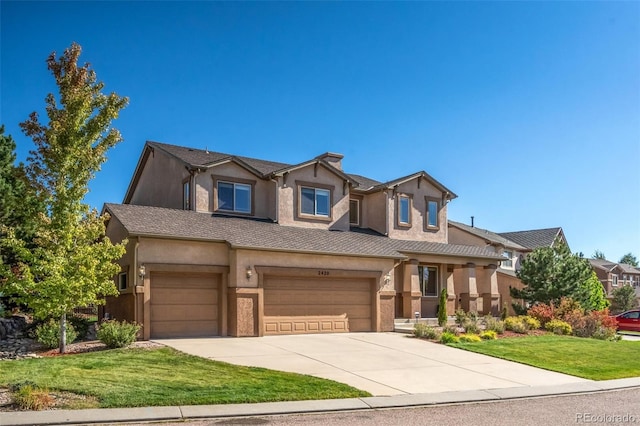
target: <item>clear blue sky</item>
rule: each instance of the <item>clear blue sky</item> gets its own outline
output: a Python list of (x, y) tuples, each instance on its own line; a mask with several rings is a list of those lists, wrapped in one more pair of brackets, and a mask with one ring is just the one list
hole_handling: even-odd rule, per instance
[(449, 205), (449, 219), (468, 222), (473, 214), (477, 225), (498, 232), (562, 226), (572, 249), (590, 255), (598, 248), (614, 261), (629, 250), (640, 258), (640, 2), (356, 2), (352, 3), (82, 2), (1, 2), (1, 121), (17, 143), (22, 161), (33, 143), (22, 135), (18, 126), (32, 110), (43, 112), (45, 94), (56, 90), (44, 60), (52, 50), (60, 53), (75, 40), (83, 46), (82, 60), (90, 62), (108, 90), (130, 97), (130, 104), (114, 124), (126, 140), (109, 153), (109, 160), (92, 183), (87, 202), (99, 209), (104, 202), (121, 202), (146, 139), (292, 163), (300, 162), (326, 151), (343, 152), (345, 170), (384, 181), (424, 169), (460, 196)]

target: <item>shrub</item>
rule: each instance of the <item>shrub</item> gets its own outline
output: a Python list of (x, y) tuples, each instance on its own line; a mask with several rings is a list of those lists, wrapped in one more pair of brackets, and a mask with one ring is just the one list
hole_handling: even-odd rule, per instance
[(440, 336), (440, 332), (433, 327), (421, 323), (419, 323), (414, 325), (413, 336), (420, 338), (425, 338), (433, 340), (438, 340)]
[(540, 321), (530, 316), (526, 315), (520, 317), (527, 330), (535, 330), (539, 329), (541, 325)]
[(443, 288), (440, 294), (439, 304), (438, 309), (438, 324), (441, 328), (447, 324), (447, 289)]
[(476, 321), (467, 321), (464, 326), (465, 332), (468, 333), (477, 334), (481, 331)]
[(508, 306), (506, 302), (503, 305), (500, 316), (500, 318), (503, 322), (508, 316)]
[(615, 318), (609, 316), (608, 308), (600, 311), (592, 311), (580, 318), (574, 318), (573, 320), (575, 324), (573, 334), (579, 337), (592, 337), (604, 339), (610, 339), (607, 336), (615, 335), (617, 327)]
[(481, 337), (476, 334), (463, 334), (459, 336), (458, 337), (460, 341), (460, 342), (469, 343), (481, 342)]
[(601, 340), (620, 340), (622, 337), (616, 334), (616, 328), (607, 327), (603, 326), (599, 326), (593, 333), (590, 337)]
[(489, 331), (493, 331), (497, 333), (497, 334), (501, 334), (505, 331), (505, 326), (504, 321), (500, 320), (497, 319), (489, 315), (488, 315), (484, 317), (483, 321), (485, 326), (485, 330)]
[(632, 309), (637, 306), (637, 300), (634, 288), (628, 285), (622, 285), (622, 286), (612, 291), (613, 300), (612, 301), (611, 308), (614, 313), (621, 313), (628, 310)]
[(141, 327), (135, 323), (129, 323), (125, 321), (120, 322), (115, 320), (109, 320), (111, 321), (106, 321), (100, 324), (97, 329), (97, 338), (109, 348), (120, 348), (129, 346), (136, 340), (136, 336)]
[[(60, 343), (60, 327), (59, 322), (51, 318), (49, 321), (39, 324), (35, 329), (35, 337), (38, 342), (51, 349), (59, 347)], [(77, 334), (72, 324), (68, 322), (66, 326), (66, 341), (70, 343), (76, 340)]]
[(70, 315), (67, 319), (69, 324), (71, 324), (76, 331), (78, 340), (83, 340), (86, 338), (91, 322), (85, 317), (80, 316), (76, 315)]
[(542, 303), (540, 303), (533, 306), (527, 311), (527, 315), (538, 320), (540, 323), (541, 327), (545, 327), (546, 324), (554, 318), (554, 309), (553, 305), (549, 305)]
[(49, 393), (47, 389), (41, 389), (34, 385), (30, 384), (24, 384), (22, 385), (18, 385), (13, 392), (13, 398), (15, 402), (20, 408), (22, 410), (41, 410), (46, 409), (52, 406), (54, 401), (53, 397)]
[(497, 335), (496, 331), (492, 330), (487, 330), (483, 332), (478, 336), (483, 340), (493, 340), (497, 339)]
[(458, 327), (452, 325), (450, 326), (443, 327), (443, 333), (449, 333), (455, 335), (456, 335), (460, 334), (460, 331)]
[(567, 297), (562, 297), (560, 303), (556, 309), (555, 307), (555, 318), (561, 319), (570, 322), (565, 318), (578, 317), (584, 315), (584, 311), (579, 302)]
[(453, 343), (459, 343), (460, 341), (459, 337), (452, 333), (447, 332), (443, 332), (440, 338), (440, 342), (444, 344)]
[(514, 332), (522, 334), (526, 334), (527, 330), (527, 327), (523, 321), (522, 316), (516, 317), (509, 317), (505, 319), (504, 324), (506, 329)]
[(546, 330), (554, 333), (560, 335), (568, 335), (572, 334), (572, 326), (568, 323), (559, 319), (555, 319), (548, 322), (545, 326)]
[(462, 309), (457, 309), (454, 314), (455, 316), (455, 322), (458, 327), (460, 327), (464, 328), (465, 323), (467, 322), (469, 318), (466, 312)]

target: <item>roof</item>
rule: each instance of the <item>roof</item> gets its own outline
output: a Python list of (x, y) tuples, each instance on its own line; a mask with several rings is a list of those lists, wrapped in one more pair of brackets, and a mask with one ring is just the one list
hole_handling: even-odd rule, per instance
[(499, 235), (530, 249), (535, 249), (541, 247), (552, 247), (556, 239), (562, 232), (562, 228), (558, 227), (554, 228), (551, 228), (532, 230), (512, 232), (507, 232), (499, 233)]
[(618, 265), (622, 270), (625, 273), (629, 273), (640, 274), (640, 268), (635, 267), (632, 265), (623, 263), (619, 263)]
[(609, 272), (616, 268), (618, 265), (617, 263), (603, 259), (588, 259), (588, 260), (593, 267), (597, 267), (606, 271)]
[(439, 190), (442, 192), (447, 194), (447, 198), (451, 200), (457, 198), (457, 195), (434, 178), (424, 171), (421, 171), (396, 179), (385, 182), (375, 186), (368, 190), (372, 192), (379, 190), (393, 188), (401, 184), (417, 178), (424, 178)]
[(378, 181), (361, 175), (353, 174), (348, 174), (359, 184), (357, 187), (358, 189), (367, 190), (372, 188), (381, 184), (382, 183)]
[(485, 229), (474, 227), (458, 222), (449, 220), (448, 224), (461, 230), (472, 234), (478, 237), (482, 238), (489, 243), (494, 244), (499, 244), (504, 246), (510, 248), (522, 251), (529, 251), (529, 249), (496, 233), (489, 231)]
[(481, 247), (399, 240), (364, 232), (346, 232), (285, 226), (269, 221), (222, 216), (208, 213), (136, 205), (118, 204), (105, 204), (104, 210), (121, 222), (130, 235), (219, 242), (225, 242), (234, 248), (300, 252), (403, 259), (407, 257), (402, 253), (415, 253), (499, 260), (504, 259), (491, 250)]

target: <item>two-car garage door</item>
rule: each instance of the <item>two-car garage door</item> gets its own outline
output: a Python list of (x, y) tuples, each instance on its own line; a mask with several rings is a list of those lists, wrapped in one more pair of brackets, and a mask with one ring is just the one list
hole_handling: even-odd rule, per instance
[(221, 283), (220, 274), (151, 272), (151, 338), (198, 337), (215, 336), (220, 334), (219, 311)]
[(336, 332), (372, 331), (372, 305), (371, 280), (364, 278), (334, 278), (290, 277), (276, 277), (268, 276), (264, 282), (264, 335), (279, 334), (292, 334)]

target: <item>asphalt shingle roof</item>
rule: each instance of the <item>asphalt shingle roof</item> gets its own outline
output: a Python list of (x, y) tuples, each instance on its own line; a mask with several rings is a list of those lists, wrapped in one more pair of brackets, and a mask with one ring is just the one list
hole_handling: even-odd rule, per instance
[(136, 205), (106, 204), (105, 209), (123, 225), (130, 235), (148, 236), (226, 242), (233, 247), (285, 251), (378, 257), (405, 258), (402, 252), (482, 258), (496, 260), (502, 260), (501, 256), (490, 250), (482, 247), (454, 245), (439, 243), (397, 240), (382, 236), (361, 232), (347, 232), (284, 226), (268, 221), (229, 217), (188, 211)]
[(530, 249), (535, 249), (541, 247), (551, 247), (562, 228), (556, 227), (557, 228), (552, 228), (533, 230), (499, 233), (499, 235)]
[(635, 267), (632, 265), (623, 263), (619, 263), (618, 266), (622, 269), (624, 273), (630, 273), (639, 274), (640, 272), (640, 268)]
[(351, 176), (355, 181), (359, 183), (358, 189), (366, 190), (381, 184), (381, 182), (375, 180), (361, 175), (353, 174), (349, 174), (350, 178)]
[(489, 242), (502, 245), (506, 247), (511, 248), (522, 251), (527, 251), (527, 248), (496, 233), (480, 228), (470, 226), (463, 223), (458, 222), (449, 220), (448, 223), (453, 226), (467, 232), (477, 236), (484, 239)]
[(597, 267), (599, 267), (608, 271), (610, 271), (619, 265), (615, 263), (605, 259), (588, 259), (592, 266)]

